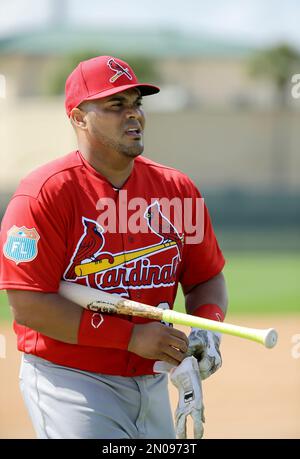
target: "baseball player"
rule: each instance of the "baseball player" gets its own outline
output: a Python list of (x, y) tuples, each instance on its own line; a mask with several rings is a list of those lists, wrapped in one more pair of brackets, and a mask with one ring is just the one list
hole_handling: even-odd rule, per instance
[[(20, 388), (38, 438), (95, 438), (99, 439), (130, 438), (176, 438), (168, 394), (168, 376), (157, 369), (158, 362), (175, 367), (172, 378), (174, 383), (185, 397), (177, 409), (176, 428), (178, 437), (185, 435), (184, 423), (191, 410), (187, 409), (186, 388), (192, 388), (195, 380), (209, 376), (221, 365), (218, 336), (209, 331), (193, 330), (188, 338), (184, 333), (165, 324), (137, 317), (119, 317), (85, 310), (58, 294), (59, 284), (62, 280), (113, 293), (160, 308), (172, 308), (179, 282), (184, 290), (187, 312), (215, 320), (224, 320), (227, 305), (225, 282), (222, 272), (224, 259), (217, 242), (208, 212), (199, 192), (191, 180), (181, 172), (142, 157), (145, 120), (141, 98), (159, 92), (159, 88), (149, 84), (140, 83), (127, 63), (112, 56), (100, 56), (80, 63), (66, 80), (65, 101), (66, 111), (77, 137), (78, 149), (35, 170), (22, 180), (9, 204), (1, 225), (1, 268), (0, 289), (6, 289), (13, 314), (18, 348), (23, 354), (20, 372)], [(198, 427), (202, 424), (203, 414), (198, 403), (201, 397), (197, 396), (192, 415)]]

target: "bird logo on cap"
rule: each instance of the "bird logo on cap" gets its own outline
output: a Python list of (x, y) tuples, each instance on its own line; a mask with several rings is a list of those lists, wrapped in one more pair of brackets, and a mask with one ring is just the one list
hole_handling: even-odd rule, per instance
[(108, 67), (116, 73), (111, 77), (109, 81), (112, 83), (114, 83), (120, 76), (124, 75), (130, 80), (132, 80), (132, 76), (129, 71), (128, 68), (125, 68), (123, 67), (112, 58), (110, 58), (107, 63)]

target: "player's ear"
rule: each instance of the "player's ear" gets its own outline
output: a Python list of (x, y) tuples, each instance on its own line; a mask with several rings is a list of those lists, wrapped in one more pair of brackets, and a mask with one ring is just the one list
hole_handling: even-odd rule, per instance
[(71, 124), (72, 122), (73, 126), (81, 129), (85, 129), (87, 128), (86, 117), (86, 113), (82, 110), (76, 107), (72, 109), (70, 116)]

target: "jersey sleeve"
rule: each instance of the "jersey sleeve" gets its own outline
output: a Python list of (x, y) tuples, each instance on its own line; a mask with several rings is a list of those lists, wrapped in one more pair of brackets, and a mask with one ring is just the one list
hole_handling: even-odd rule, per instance
[(218, 244), (214, 231), (208, 209), (200, 193), (191, 181), (189, 185), (189, 198), (192, 203), (185, 212), (189, 212), (185, 217), (185, 221), (190, 222), (190, 228), (185, 233), (185, 243), (183, 253), (183, 262), (179, 280), (181, 284), (186, 286), (201, 283), (208, 280), (221, 272), (225, 264), (225, 260)]
[(44, 292), (57, 292), (65, 261), (66, 247), (64, 224), (62, 219), (55, 210), (34, 197), (23, 195), (18, 195), (13, 197), (9, 204), (1, 224), (0, 243), (0, 289), (13, 289), (30, 290)]

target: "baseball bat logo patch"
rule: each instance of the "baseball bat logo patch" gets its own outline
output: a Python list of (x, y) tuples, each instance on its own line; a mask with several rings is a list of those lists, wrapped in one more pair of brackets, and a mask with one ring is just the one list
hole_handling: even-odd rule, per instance
[(132, 80), (132, 76), (129, 71), (128, 68), (125, 68), (118, 63), (112, 58), (108, 60), (107, 64), (109, 68), (115, 72), (115, 74), (111, 77), (109, 81), (112, 83), (114, 83), (117, 79), (123, 75), (127, 77), (130, 80)]
[(26, 226), (18, 227), (14, 225), (13, 227), (8, 230), (7, 235), (7, 240), (4, 246), (3, 251), (5, 257), (15, 262), (17, 265), (22, 262), (29, 262), (35, 259), (38, 253), (38, 242), (40, 238), (38, 233), (35, 228), (28, 229)]

